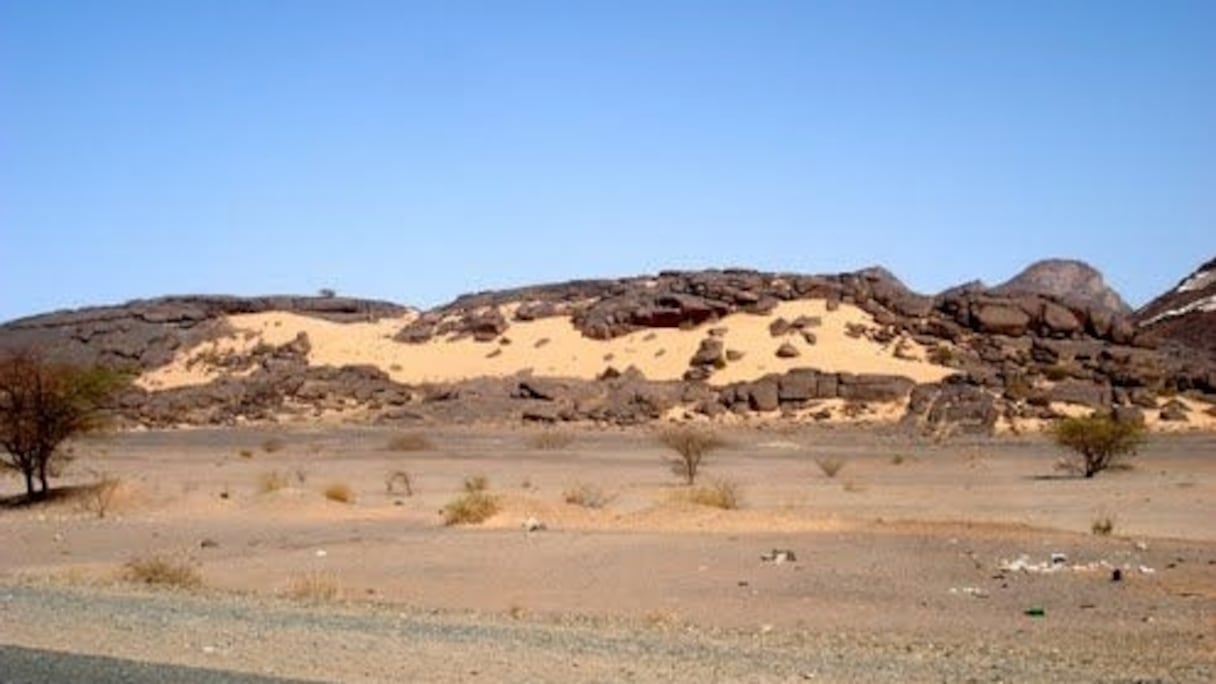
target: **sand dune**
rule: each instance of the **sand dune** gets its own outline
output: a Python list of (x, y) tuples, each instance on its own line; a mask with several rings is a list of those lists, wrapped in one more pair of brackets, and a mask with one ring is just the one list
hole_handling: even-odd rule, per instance
[[(503, 336), (492, 342), (478, 342), (467, 337), (460, 339), (437, 338), (419, 345), (396, 342), (391, 337), (414, 318), (414, 314), (367, 323), (337, 323), (281, 312), (232, 316), (226, 320), (233, 332), (224, 338), (182, 351), (172, 363), (145, 374), (139, 382), (149, 390), (203, 384), (223, 373), (206, 359), (229, 352), (248, 353), (259, 344), (281, 345), (306, 332), (311, 343), (310, 364), (321, 366), (364, 364), (380, 367), (396, 381), (409, 384), (458, 381), (477, 377), (504, 376), (526, 371), (545, 376), (593, 379), (610, 366), (621, 370), (634, 365), (650, 380), (679, 380), (689, 367), (689, 362), (711, 327), (725, 329), (722, 338), (727, 349), (742, 352), (742, 358), (717, 371), (709, 382), (716, 385), (748, 380), (797, 367), (814, 367), (825, 371), (903, 375), (919, 382), (938, 381), (953, 371), (924, 361), (924, 349), (911, 340), (903, 340), (903, 358), (896, 357), (893, 344), (885, 345), (846, 333), (850, 325), (877, 327), (870, 315), (849, 304), (830, 312), (822, 299), (781, 303), (770, 315), (735, 314), (694, 330), (648, 329), (607, 341), (585, 339), (566, 316), (513, 323)], [(814, 329), (816, 344), (809, 344), (797, 333), (773, 337), (768, 327), (778, 316), (791, 320), (801, 316), (819, 317), (823, 323)], [(776, 351), (784, 342), (794, 345), (801, 354), (794, 358), (777, 358)]]

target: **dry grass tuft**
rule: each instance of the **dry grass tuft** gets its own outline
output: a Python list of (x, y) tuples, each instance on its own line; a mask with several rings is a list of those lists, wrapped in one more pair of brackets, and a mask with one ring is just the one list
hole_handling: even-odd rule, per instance
[(527, 444), (529, 448), (537, 450), (559, 450), (569, 447), (574, 441), (574, 436), (567, 432), (556, 430), (544, 430), (530, 436), (527, 440)]
[(254, 456), (254, 452), (250, 449), (242, 449), (238, 451), (238, 455), (243, 459), (252, 459)]
[(288, 597), (299, 600), (316, 601), (329, 601), (337, 599), (341, 593), (341, 587), (339, 581), (332, 573), (324, 571), (311, 571), (290, 576), (285, 592)]
[[(76, 495), (81, 508), (96, 515), (99, 519), (103, 518), (120, 503), (120, 499), (130, 498), (130, 494), (121, 479), (105, 474), (98, 474), (96, 481), (79, 489)], [(127, 496), (122, 496), (125, 491)]]
[(401, 432), (390, 437), (386, 445), (387, 450), (401, 452), (409, 452), (428, 451), (434, 449), (434, 443), (427, 435), (415, 432)]
[(574, 484), (563, 491), (563, 499), (566, 503), (592, 509), (599, 509), (608, 505), (613, 497), (605, 493), (603, 489), (593, 484), (579, 482)]
[(1091, 522), (1091, 531), (1094, 535), (1101, 536), (1110, 536), (1114, 531), (1116, 522), (1114, 516), (1110, 515), (1100, 515)]
[(152, 556), (130, 560), (124, 567), (122, 578), (130, 582), (149, 585), (183, 588), (192, 588), (201, 586), (202, 578), (196, 567), (188, 562), (172, 560), (162, 556)]
[(822, 473), (829, 478), (835, 478), (838, 473), (843, 469), (847, 462), (845, 459), (837, 457), (818, 457), (815, 461)]
[(738, 484), (730, 480), (720, 479), (704, 485), (695, 486), (675, 494), (676, 498), (698, 505), (728, 510), (734, 510), (740, 507), (742, 500), (741, 490)]
[(447, 504), (443, 510), (444, 524), (448, 526), (471, 524), (478, 524), (492, 517), (498, 512), (500, 507), (497, 498), (482, 491), (476, 491), (467, 493)]
[(267, 494), (289, 487), (289, 476), (285, 471), (275, 470), (262, 473), (258, 476), (257, 483), (257, 491), (262, 494)]
[(463, 488), (465, 492), (472, 493), (485, 492), (489, 487), (489, 478), (483, 474), (477, 474), (466, 477), (463, 482)]
[(323, 492), (326, 499), (337, 502), (347, 504), (353, 504), (357, 497), (353, 488), (349, 485), (343, 482), (336, 482), (327, 486)]

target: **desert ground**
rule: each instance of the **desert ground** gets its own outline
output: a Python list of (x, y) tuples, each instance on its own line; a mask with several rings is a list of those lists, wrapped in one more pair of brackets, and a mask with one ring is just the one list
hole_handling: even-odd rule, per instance
[[(708, 455), (697, 483), (730, 482), (741, 496), (736, 510), (692, 504), (652, 430), (482, 427), (391, 429), (326, 426), (123, 433), (78, 440), (57, 500), (31, 507), (13, 506), (22, 484), (13, 476), (0, 484), (0, 613), (0, 643), (325, 681), (745, 681), (1213, 681), (1216, 671), (1216, 438), (1208, 433), (1155, 435), (1127, 470), (1102, 473), (1092, 480), (1063, 476), (1054, 466), (1063, 454), (1041, 436), (957, 437), (938, 443), (879, 429), (820, 426), (719, 430), (727, 446)], [(441, 511), (479, 477), (501, 510), (481, 524), (446, 525)], [(198, 585), (152, 587), (130, 577), (129, 562), (154, 557), (196, 570)], [(398, 471), (408, 474), (412, 493), (385, 484)], [(775, 550), (792, 550), (796, 559), (763, 560)], [(100, 498), (93, 488), (103, 478), (113, 483)], [(583, 505), (565, 500), (580, 491)]]

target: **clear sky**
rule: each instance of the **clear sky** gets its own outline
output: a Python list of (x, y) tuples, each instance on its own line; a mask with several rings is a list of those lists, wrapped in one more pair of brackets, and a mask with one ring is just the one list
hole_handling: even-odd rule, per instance
[(172, 293), (314, 293), (320, 288), (428, 307), (467, 291), (579, 277), (634, 275), (666, 268), (741, 267), (828, 273), (884, 264), (917, 290), (932, 292), (975, 277), (996, 284), (1039, 257), (1062, 256), (1090, 261), (1136, 306), (1216, 254), (1216, 3), (1209, 0), (787, 2), (690, 0), (439, 1), (177, 0), (2, 0), (0, 12), (0, 320), (47, 310)]

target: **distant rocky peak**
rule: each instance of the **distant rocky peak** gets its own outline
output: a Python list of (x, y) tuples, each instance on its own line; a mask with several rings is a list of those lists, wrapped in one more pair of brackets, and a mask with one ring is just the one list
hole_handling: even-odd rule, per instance
[(1099, 306), (1113, 312), (1124, 314), (1131, 314), (1131, 309), (1117, 292), (1107, 285), (1100, 271), (1083, 261), (1063, 259), (1047, 259), (1033, 263), (1013, 278), (991, 289), (995, 294), (1011, 294), (1026, 293), (1052, 296), (1069, 303), (1081, 306)]

